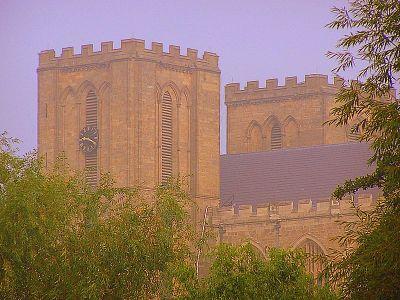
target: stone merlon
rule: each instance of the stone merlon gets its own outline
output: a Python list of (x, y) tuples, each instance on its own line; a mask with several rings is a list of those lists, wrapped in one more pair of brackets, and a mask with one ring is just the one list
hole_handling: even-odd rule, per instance
[(204, 52), (201, 58), (198, 55), (198, 51), (190, 48), (187, 49), (186, 55), (182, 54), (179, 46), (169, 45), (168, 52), (163, 52), (163, 43), (153, 42), (150, 49), (145, 49), (145, 40), (135, 39), (125, 39), (121, 41), (121, 47), (116, 49), (111, 41), (102, 42), (100, 51), (93, 51), (93, 44), (82, 45), (80, 53), (75, 53), (74, 48), (70, 47), (63, 48), (60, 56), (56, 56), (54, 49), (41, 51), (39, 54), (39, 69), (46, 68), (68, 66), (92, 63), (97, 63), (122, 59), (155, 60), (153, 61), (174, 65), (185, 66), (219, 72), (218, 63), (219, 56), (214, 53), (208, 52)]
[[(285, 80), (284, 85), (278, 85), (278, 79), (267, 79), (264, 86), (260, 86), (259, 81), (248, 81), (245, 87), (242, 90), (239, 83), (228, 83), (225, 87), (226, 102), (237, 101), (241, 101), (259, 96), (265, 98), (291, 94), (297, 94), (315, 92), (320, 92), (324, 87), (327, 91), (332, 90), (336, 90), (342, 86), (344, 82), (342, 78), (334, 76), (333, 83), (329, 83), (327, 75), (315, 74), (305, 75), (305, 80), (299, 83), (296, 76), (290, 77), (286, 77)], [(250, 94), (253, 97), (249, 97)]]

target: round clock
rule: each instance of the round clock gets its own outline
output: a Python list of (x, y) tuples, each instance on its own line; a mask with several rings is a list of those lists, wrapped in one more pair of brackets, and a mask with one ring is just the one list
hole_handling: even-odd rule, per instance
[(86, 153), (90, 153), (97, 149), (98, 145), (98, 133), (97, 128), (93, 127), (87, 126), (80, 131), (79, 140), (79, 145), (83, 152)]

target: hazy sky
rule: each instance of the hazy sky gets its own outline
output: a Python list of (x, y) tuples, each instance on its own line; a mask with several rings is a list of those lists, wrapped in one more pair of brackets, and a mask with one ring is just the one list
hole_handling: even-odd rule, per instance
[(72, 0), (65, 1), (17, 0), (0, 0), (0, 131), (7, 130), (12, 136), (20, 138), (24, 142), (20, 147), (23, 152), (36, 147), (37, 125), (37, 85), (36, 70), (38, 63), (38, 53), (42, 50), (54, 48), (59, 56), (63, 47), (74, 46), (80, 53), (80, 45), (93, 43), (95, 51), (99, 49), (101, 41), (114, 41), (115, 47), (119, 47), (121, 38), (138, 38), (146, 40), (146, 46), (150, 47), (152, 41), (163, 42), (165, 50), (171, 44), (179, 45), (184, 53), (188, 47), (198, 49), (201, 55), (204, 50), (215, 52), (220, 56), (221, 82), (221, 149), (225, 153), (225, 112), (223, 102), (223, 88), (225, 84), (233, 81), (240, 82), (242, 86), (249, 80), (259, 80), (262, 86), (267, 78), (278, 78), (281, 84), (286, 76), (298, 76), (298, 80), (302, 81), (305, 74), (315, 73), (330, 74), (334, 63), (325, 57), (326, 51), (334, 49), (335, 43), (341, 34), (323, 27), (333, 18), (329, 10), (333, 6), (343, 6), (346, 0), (244, 0), (240, 1), (216, 0), (157, 1), (149, 0), (138, 1)]

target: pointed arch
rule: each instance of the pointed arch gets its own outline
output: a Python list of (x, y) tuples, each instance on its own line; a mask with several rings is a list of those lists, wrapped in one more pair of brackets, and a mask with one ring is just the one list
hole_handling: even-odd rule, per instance
[[(169, 81), (163, 85), (161, 89), (161, 97), (166, 91), (170, 91), (168, 92), (171, 93), (171, 98), (172, 96), (175, 100), (176, 98), (176, 104), (179, 105), (180, 105), (180, 91), (178, 86), (172, 81)], [(161, 101), (162, 101), (162, 99), (158, 99)]]
[(179, 111), (180, 107), (179, 103), (180, 99), (179, 100), (180, 93), (178, 88), (175, 83), (169, 82), (163, 85), (158, 103), (158, 130), (157, 128), (158, 136), (158, 147), (159, 151), (158, 156), (159, 176), (158, 180), (162, 182), (167, 180), (170, 176), (176, 176), (179, 171)]
[(98, 90), (98, 94), (100, 97), (106, 93), (112, 92), (111, 91), (111, 83), (106, 81), (104, 81), (100, 86)]
[(266, 138), (265, 138), (267, 146), (267, 149), (272, 150), (274, 150), (281, 149), (283, 145), (282, 140), (282, 125), (278, 118), (274, 115), (271, 115), (264, 121), (263, 126), (263, 133)]
[(190, 96), (190, 92), (187, 86), (184, 86), (181, 92), (181, 98), (185, 98), (187, 102), (182, 104), (188, 106), (186, 107), (191, 107), (192, 105), (191, 97)]
[(267, 260), (267, 256), (262, 246), (257, 242), (252, 239), (249, 239), (248, 242), (253, 248), (256, 252), (260, 254), (265, 260)]
[(258, 152), (263, 150), (263, 139), (262, 128), (260, 124), (256, 121), (252, 120), (248, 126), (246, 130), (246, 137), (247, 151), (250, 152)]
[(319, 240), (314, 236), (310, 234), (305, 234), (302, 236), (293, 243), (292, 248), (298, 248), (304, 244), (305, 242), (310, 241), (314, 242), (321, 250), (324, 255), (328, 254), (327, 250)]
[(316, 277), (321, 273), (323, 267), (320, 261), (315, 259), (319, 256), (323, 256), (327, 255), (327, 251), (321, 242), (319, 242), (317, 238), (308, 234), (305, 234), (293, 244), (293, 248), (298, 249), (302, 249), (308, 256), (306, 260), (306, 268), (308, 272)]
[(63, 106), (65, 106), (66, 102), (66, 99), (71, 96), (75, 97), (75, 94), (73, 88), (70, 86), (69, 86), (65, 88), (61, 94), (60, 98), (59, 99), (59, 104)]
[[(87, 80), (86, 80), (78, 87), (77, 92), (77, 94), (80, 100), (82, 100), (82, 102), (84, 102), (83, 100), (85, 100), (88, 92), (91, 91), (92, 91), (97, 95), (98, 95), (98, 91), (94, 84), (91, 82)], [(83, 96), (83, 99), (82, 98)]]
[(262, 128), (260, 124), (255, 120), (251, 120), (249, 124), (246, 129), (246, 133), (245, 134), (246, 138), (249, 138), (252, 130), (255, 127), (257, 127), (261, 129)]
[(285, 148), (295, 147), (298, 146), (299, 134), (299, 129), (300, 131), (299, 125), (297, 121), (293, 116), (290, 115), (284, 120), (283, 125), (283, 134), (284, 138), (283, 143)]
[(283, 126), (285, 126), (290, 123), (293, 122), (297, 124), (298, 124), (297, 120), (291, 115), (290, 115), (288, 116), (287, 116), (283, 123)]
[(273, 115), (271, 115), (263, 122), (262, 126), (264, 130), (268, 128), (268, 127), (272, 127), (275, 124), (279, 124), (281, 127), (281, 124), (277, 116)]

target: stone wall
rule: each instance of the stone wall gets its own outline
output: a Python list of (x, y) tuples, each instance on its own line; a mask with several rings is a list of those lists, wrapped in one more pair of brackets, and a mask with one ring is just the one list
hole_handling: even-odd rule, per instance
[(85, 126), (85, 100), (89, 91), (95, 92), (98, 100), (98, 117), (99, 145), (96, 162), (98, 173), (110, 172), (119, 186), (141, 185), (150, 188), (161, 181), (161, 103), (163, 94), (167, 92), (172, 96), (173, 124), (173, 151), (172, 155), (174, 175), (189, 176), (190, 189), (195, 198), (216, 202), (219, 194), (219, 118), (220, 73), (217, 54), (206, 52), (199, 58), (196, 50), (188, 48), (186, 54), (181, 54), (178, 46), (169, 45), (169, 52), (163, 52), (163, 44), (153, 42), (151, 48), (146, 50), (144, 40), (130, 39), (121, 41), (121, 48), (115, 50), (112, 42), (102, 42), (100, 51), (93, 51), (93, 45), (82, 45), (81, 53), (75, 54), (73, 48), (63, 48), (60, 56), (56, 56), (54, 50), (43, 51), (39, 54), (38, 81), (38, 143), (39, 153), (45, 160), (46, 168), (51, 169), (57, 157), (64, 152), (70, 166), (77, 170), (85, 170), (85, 155), (79, 147), (78, 139), (80, 130)]
[(335, 95), (344, 82), (341, 78), (335, 78), (332, 84), (328, 82), (328, 76), (315, 74), (306, 76), (304, 82), (297, 82), (297, 77), (286, 77), (284, 85), (279, 86), (277, 79), (271, 79), (266, 81), (265, 87), (260, 87), (258, 81), (249, 81), (243, 90), (238, 83), (232, 83), (225, 86), (225, 102), (227, 106), (227, 154), (263, 151), (281, 148), (304, 147), (316, 145), (341, 143), (349, 141), (348, 128), (337, 128), (322, 125), (329, 119), (330, 111), (334, 104)]
[[(294, 248), (301, 248), (310, 253), (328, 255), (335, 249), (339, 247), (336, 237), (343, 233), (342, 221), (350, 221), (355, 219), (355, 207), (364, 210), (371, 210), (376, 203), (377, 195), (365, 193), (338, 201), (327, 199), (319, 199), (318, 203), (307, 199), (297, 202), (266, 203), (258, 206), (245, 205), (225, 207), (215, 207), (209, 210), (207, 217), (207, 227), (213, 231), (211, 245), (222, 242), (235, 244), (250, 243), (266, 258), (268, 249), (273, 247)], [(321, 270), (321, 266), (317, 266), (313, 261), (309, 259), (307, 269), (314, 274)]]

